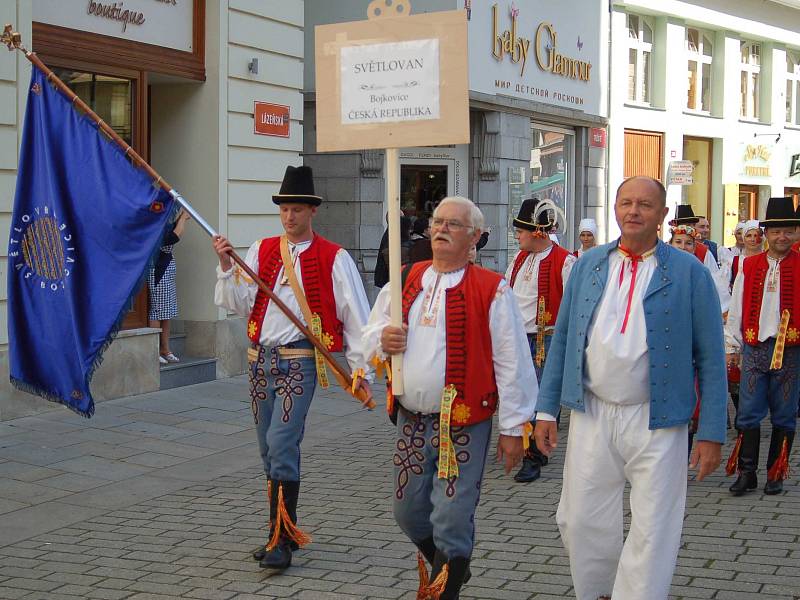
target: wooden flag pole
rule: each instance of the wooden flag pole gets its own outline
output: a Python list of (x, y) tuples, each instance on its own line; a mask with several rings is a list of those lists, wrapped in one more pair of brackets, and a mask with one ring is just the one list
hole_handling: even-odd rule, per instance
[[(388, 212), (389, 251), (390, 299), (390, 322), (393, 327), (402, 327), (402, 296), (401, 255), (401, 219), (399, 169), (399, 152), (397, 148), (389, 148), (385, 150), (386, 162), (386, 181)], [(403, 354), (396, 354), (391, 356), (392, 379), (392, 394), (398, 396), (403, 395)]]
[[(218, 234), (183, 197), (173, 188), (131, 147), (104, 121), (43, 63), (35, 53), (28, 50), (21, 44), (21, 35), (13, 30), (13, 26), (7, 23), (0, 38), (0, 43), (6, 45), (10, 51), (21, 50), (27, 59), (44, 73), (48, 81), (57, 87), (71, 103), (92, 120), (104, 134), (122, 148), (126, 156), (138, 167), (144, 170), (156, 183), (160, 187), (169, 193), (196, 221), (210, 236), (214, 237)], [(237, 253), (230, 251), (230, 257), (257, 285), (315, 347), (349, 387), (346, 391), (351, 392), (353, 381), (351, 376), (339, 363), (329, 350), (291, 310), (258, 276)], [(354, 394), (357, 399), (362, 400), (366, 397), (363, 388), (358, 388)], [(375, 408), (375, 401), (370, 401), (367, 408)]]

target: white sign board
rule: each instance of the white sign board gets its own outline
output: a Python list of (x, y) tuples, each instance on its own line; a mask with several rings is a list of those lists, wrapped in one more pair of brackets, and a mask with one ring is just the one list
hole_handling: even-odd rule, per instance
[(99, 0), (33, 0), (33, 21), (88, 32), (189, 52), (193, 52), (193, 32), (194, 0)]
[(572, 109), (598, 116), (607, 116), (607, 56), (609, 23), (608, 4), (602, 0), (582, 0), (578, 2), (534, 2), (515, 0), (470, 0), (468, 25), (470, 90), (488, 94), (508, 96)]
[(680, 161), (671, 161), (669, 164), (667, 185), (693, 185), (693, 172), (694, 166), (691, 160), (682, 160)]
[(341, 121), (342, 125), (432, 120), (440, 118), (439, 39), (423, 39), (398, 42), (344, 47), (341, 51), (340, 67), (341, 75)]

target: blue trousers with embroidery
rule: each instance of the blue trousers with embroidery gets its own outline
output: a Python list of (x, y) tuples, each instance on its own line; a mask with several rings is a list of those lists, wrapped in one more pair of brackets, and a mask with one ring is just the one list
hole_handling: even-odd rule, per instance
[[(249, 364), (251, 400), (259, 449), (267, 478), (280, 481), (300, 481), (300, 447), (304, 434), (305, 422), (315, 390), (317, 377), (314, 357), (280, 359), (276, 347), (269, 348), (258, 346), (258, 359)], [(312, 348), (310, 342), (303, 340), (283, 346), (287, 348)]]
[(480, 496), (480, 490), (492, 428), (491, 419), (466, 427), (451, 427), (451, 437), (456, 453), (459, 471), (458, 478), (438, 479), (439, 431), (439, 414), (423, 415), (409, 412), (401, 407), (398, 413), (397, 434), (394, 455), (394, 491), (393, 508), (396, 522), (415, 545), (432, 536), (437, 549), (443, 552), (448, 559), (471, 557), (474, 543), (474, 516)]
[(785, 346), (782, 368), (778, 370), (769, 370), (774, 351), (775, 338), (771, 338), (755, 346), (744, 344), (742, 355), (741, 378), (739, 389), (739, 404), (736, 419), (736, 427), (741, 430), (757, 428), (769, 412), (773, 426), (790, 431), (795, 431), (797, 419), (797, 400), (800, 387), (800, 346)]

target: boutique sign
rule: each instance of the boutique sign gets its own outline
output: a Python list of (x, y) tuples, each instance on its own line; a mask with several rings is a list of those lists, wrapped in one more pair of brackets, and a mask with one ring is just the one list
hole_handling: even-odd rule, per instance
[(528, 2), (505, 0), (472, 0), (470, 4), (469, 37), (470, 65), (470, 88), (474, 91), (512, 96), (575, 109), (601, 117), (606, 114), (605, 89), (608, 83), (598, 76), (608, 64), (602, 49), (607, 47), (608, 15), (602, 10), (603, 0), (584, 0), (578, 12), (567, 3), (538, 3), (534, 11)]
[(193, 30), (194, 0), (33, 0), (33, 18), (35, 22), (43, 23), (145, 43), (187, 52), (193, 52)]

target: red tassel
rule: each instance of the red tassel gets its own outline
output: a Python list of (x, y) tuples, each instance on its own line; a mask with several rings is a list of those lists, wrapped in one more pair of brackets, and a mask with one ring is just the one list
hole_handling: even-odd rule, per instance
[(442, 569), (433, 582), (429, 582), (429, 576), (424, 559), (422, 554), (418, 552), (417, 556), (418, 560), (419, 584), (416, 600), (438, 600), (446, 587), (449, 569), (448, 565), (445, 564)]
[(781, 448), (780, 454), (768, 472), (768, 480), (773, 481), (782, 481), (788, 478), (790, 469), (789, 464), (788, 440), (784, 437)]
[(301, 548), (311, 542), (311, 538), (296, 526), (292, 521), (285, 507), (283, 497), (283, 488), (281, 484), (278, 494), (278, 505), (277, 514), (274, 518), (274, 527), (273, 534), (266, 547), (267, 552), (272, 550), (277, 546), (282, 536), (294, 542)]
[(730, 476), (734, 474), (737, 470), (738, 462), (743, 436), (743, 432), (739, 432), (738, 436), (733, 449), (729, 458), (726, 465), (726, 474)]

